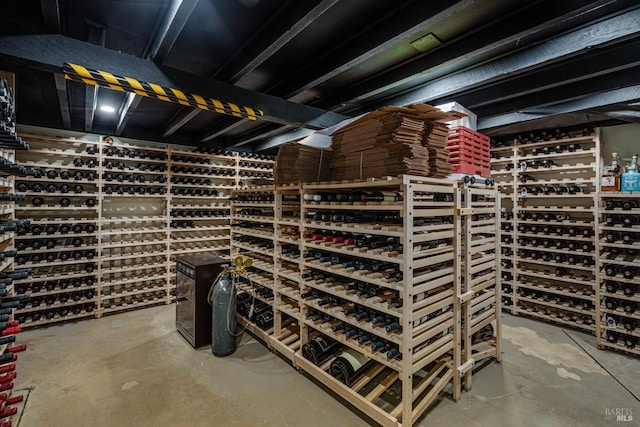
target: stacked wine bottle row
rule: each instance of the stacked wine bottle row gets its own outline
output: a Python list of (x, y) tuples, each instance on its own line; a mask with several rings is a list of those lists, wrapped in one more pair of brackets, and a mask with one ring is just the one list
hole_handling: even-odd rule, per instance
[[(240, 184), (241, 161), (273, 166), (273, 161), (263, 157), (253, 158), (235, 153), (209, 150), (188, 151), (171, 147), (115, 143), (109, 138), (87, 136), (80, 139), (25, 135), (33, 149), (19, 155), (20, 168), (31, 174), (17, 180), (19, 204), (17, 208), (19, 218), (32, 218), (31, 223), (18, 229), (18, 244), (22, 250), (15, 259), (22, 265), (34, 269), (34, 276), (19, 281), (21, 291), (28, 293), (35, 289), (34, 302), (20, 307), (18, 313), (28, 326), (106, 314), (173, 301), (175, 284), (175, 256), (206, 251), (228, 257), (230, 236), (228, 193)], [(263, 173), (268, 174), (270, 169), (262, 168)]]
[[(254, 259), (247, 281), (242, 279), (238, 308), (240, 323), (301, 368), (382, 425), (413, 424), (450, 383), (454, 398), (460, 397), (462, 376), (469, 374), (476, 360), (500, 354), (495, 329), (487, 336), (485, 327), (495, 328), (498, 307), (495, 264), (496, 253), (495, 190), (487, 200), (484, 194), (469, 193), (469, 209), (462, 209), (462, 197), (455, 183), (433, 179), (404, 176), (381, 181), (305, 184), (301, 187), (262, 187), (232, 193), (232, 254)], [(468, 263), (468, 289), (463, 293), (460, 280), (462, 247), (456, 236), (461, 232), (463, 215), (469, 214), (469, 251), (475, 259)], [(465, 339), (460, 325), (463, 304), (466, 309)], [(398, 401), (388, 401), (391, 395), (402, 396)]]
[(15, 261), (20, 267), (32, 269), (33, 273), (30, 277), (14, 281), (17, 292), (31, 295), (30, 301), (19, 306), (15, 313), (26, 326), (36, 326), (49, 323), (95, 316), (99, 302), (99, 231), (100, 203), (99, 192), (100, 174), (99, 138), (51, 144), (47, 138), (25, 137), (32, 148), (28, 151), (19, 153), (17, 159), (20, 164), (35, 171), (32, 176), (20, 177), (16, 179), (16, 190), (25, 197), (16, 207), (16, 216), (21, 219), (29, 219), (31, 223), (17, 229), (16, 247), (22, 248)]
[(172, 266), (175, 256), (192, 253), (209, 252), (222, 256), (228, 256), (230, 248), (230, 227), (229, 223), (230, 211), (228, 200), (230, 191), (238, 186), (237, 159), (230, 153), (209, 154), (200, 152), (196, 157), (192, 152), (180, 151), (171, 149), (171, 178), (169, 182), (169, 194), (170, 230)]
[(462, 254), (461, 271), (461, 305), (462, 327), (462, 359), (460, 372), (464, 374), (464, 385), (467, 390), (472, 388), (472, 367), (482, 360), (491, 357), (501, 361), (500, 322), (500, 288), (498, 284), (502, 266), (498, 265), (500, 240), (499, 220), (497, 214), (500, 210), (500, 200), (495, 190), (476, 185), (461, 185), (458, 189), (458, 199), (462, 199), (459, 219), (462, 238), (460, 242)]
[(13, 91), (15, 87), (15, 78), (12, 73), (0, 72), (0, 219), (0, 391), (1, 395), (0, 414), (0, 426), (10, 426), (19, 419), (19, 412), (23, 406), (24, 396), (14, 394), (14, 379), (16, 378), (18, 353), (26, 350), (26, 344), (17, 344), (17, 337), (25, 320), (16, 316), (16, 308), (29, 303), (29, 295), (23, 292), (17, 294), (14, 281), (28, 277), (31, 272), (29, 269), (20, 268), (15, 265), (15, 259), (20, 251), (15, 246), (15, 234), (19, 228), (25, 226), (28, 222), (15, 219), (14, 209), (16, 201), (20, 201), (24, 197), (14, 193), (16, 177), (24, 176), (34, 172), (15, 163), (15, 150), (25, 150), (29, 146), (15, 134), (15, 107)]
[(610, 348), (627, 352), (636, 355), (640, 355), (640, 195), (633, 193), (602, 192), (600, 202), (599, 257), (598, 265), (599, 277), (597, 291), (598, 311), (597, 320), (597, 343), (600, 348)]
[(600, 171), (600, 130), (587, 130), (578, 132), (540, 132), (492, 143), (492, 176), (498, 184), (503, 208), (501, 215), (501, 264), (502, 308), (513, 314), (523, 314), (555, 323), (595, 332), (596, 304), (596, 240), (594, 231), (597, 226), (596, 204)]
[(269, 337), (274, 333), (274, 322), (275, 280), (274, 276), (275, 254), (274, 250), (275, 218), (275, 194), (273, 186), (259, 186), (233, 190), (230, 200), (231, 220), (231, 259), (239, 256), (252, 259), (253, 264), (241, 279), (238, 285), (243, 292), (239, 296), (238, 313), (238, 318), (241, 325), (251, 331), (265, 342), (269, 344)]
[(169, 251), (167, 204), (167, 189), (169, 162), (166, 148), (103, 144), (101, 148), (102, 182), (100, 225), (101, 229), (100, 284), (100, 316), (125, 310), (170, 302), (170, 289), (168, 285), (169, 267), (167, 263)]

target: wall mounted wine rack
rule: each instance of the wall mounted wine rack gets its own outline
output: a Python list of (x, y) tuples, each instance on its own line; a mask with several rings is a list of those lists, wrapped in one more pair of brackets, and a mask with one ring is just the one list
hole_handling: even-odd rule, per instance
[(0, 216), (0, 373), (0, 391), (2, 395), (2, 404), (0, 408), (0, 417), (3, 425), (10, 425), (20, 419), (19, 413), (24, 407), (24, 396), (15, 394), (14, 380), (17, 375), (19, 353), (26, 350), (26, 344), (18, 344), (18, 336), (24, 324), (15, 312), (20, 307), (29, 305), (29, 294), (16, 292), (18, 287), (15, 282), (32, 274), (29, 270), (16, 265), (16, 257), (22, 252), (15, 244), (16, 231), (25, 223), (15, 218), (15, 203), (24, 197), (15, 193), (15, 178), (25, 176), (33, 172), (15, 163), (16, 150), (22, 151), (28, 149), (28, 145), (15, 133), (15, 75), (0, 70)]
[(597, 317), (596, 330), (597, 345), (601, 348), (609, 348), (627, 352), (636, 356), (640, 355), (640, 261), (640, 195), (620, 192), (600, 192), (598, 244), (599, 248), (598, 277), (596, 292)]
[(502, 308), (509, 313), (529, 316), (554, 323), (595, 333), (597, 256), (595, 231), (598, 223), (596, 210), (600, 172), (600, 129), (570, 134), (560, 132), (521, 137), (492, 145), (492, 177), (497, 183), (501, 199), (501, 263)]
[(213, 153), (190, 151), (185, 147), (108, 142), (102, 137), (89, 135), (78, 138), (65, 138), (31, 134), (22, 136), (32, 145), (31, 150), (18, 155), (18, 163), (36, 170), (36, 176), (19, 177), (17, 181), (18, 193), (25, 195), (25, 201), (16, 206), (17, 218), (31, 219), (31, 224), (19, 230), (18, 243), (22, 248), (17, 258), (21, 266), (34, 269), (33, 276), (15, 281), (21, 292), (32, 293), (34, 298), (15, 312), (26, 327), (82, 318), (97, 317), (126, 310), (173, 302), (175, 298), (175, 257), (202, 251), (228, 257), (230, 249), (230, 213), (228, 201), (230, 190), (252, 181), (272, 178), (273, 160), (229, 152)]

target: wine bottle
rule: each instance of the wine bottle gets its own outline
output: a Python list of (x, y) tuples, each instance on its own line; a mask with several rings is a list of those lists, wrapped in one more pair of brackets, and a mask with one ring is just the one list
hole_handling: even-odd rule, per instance
[(638, 234), (634, 235), (630, 233), (624, 233), (622, 236), (622, 240), (623, 244), (628, 244), (630, 245), (635, 243), (635, 242), (640, 240), (640, 238)]
[(605, 238), (606, 242), (611, 243), (621, 240), (622, 237), (620, 232), (615, 230), (613, 231), (607, 231), (605, 235)]
[(622, 222), (623, 226), (627, 227), (631, 227), (635, 226), (640, 225), (640, 216), (636, 215), (624, 215), (623, 218)]
[(348, 348), (343, 351), (338, 357), (331, 362), (329, 370), (334, 378), (346, 385), (350, 386), (371, 367), (373, 361), (368, 357), (352, 349)]
[(370, 193), (363, 193), (360, 200), (364, 202), (393, 202), (402, 201), (402, 194), (395, 192), (389, 192), (375, 191)]
[(622, 270), (623, 276), (627, 279), (632, 279), (637, 276), (637, 269), (634, 267), (629, 266), (625, 266)]
[(255, 316), (255, 322), (257, 326), (263, 330), (266, 330), (273, 326), (274, 318), (274, 314), (272, 310), (268, 310), (259, 314)]
[(613, 264), (606, 264), (604, 268), (606, 276), (611, 276), (611, 277), (615, 276), (619, 273), (619, 269), (617, 265)]
[[(304, 345), (302, 347), (302, 356), (316, 365), (320, 365), (333, 355), (335, 352), (341, 348), (340, 343), (323, 335), (318, 335)], [(342, 326), (344, 329), (344, 323), (335, 326)], [(335, 332), (342, 329), (338, 328)]]
[(630, 297), (634, 296), (637, 290), (636, 286), (630, 283), (623, 283), (622, 286), (624, 295)]

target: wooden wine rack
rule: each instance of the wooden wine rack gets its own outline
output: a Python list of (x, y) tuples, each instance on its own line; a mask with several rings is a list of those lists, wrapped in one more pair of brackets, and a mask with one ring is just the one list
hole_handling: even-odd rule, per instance
[(516, 270), (516, 213), (517, 199), (516, 186), (517, 150), (515, 146), (510, 146), (491, 150), (491, 175), (495, 182), (500, 194), (500, 236), (500, 251), (499, 258), (501, 267), (499, 279), (501, 288), (501, 303), (502, 309), (512, 314), (516, 314), (515, 284)]
[[(598, 250), (600, 255), (597, 268), (598, 278), (596, 290), (597, 311), (596, 336), (598, 347), (602, 349), (613, 349), (626, 352), (636, 356), (640, 355), (640, 255), (640, 224), (624, 224), (622, 220), (633, 215), (640, 217), (640, 193), (601, 192), (599, 206)], [(622, 270), (626, 267), (636, 268), (636, 276), (627, 278), (620, 271), (613, 275), (607, 274), (606, 270), (610, 265)], [(620, 206), (605, 207), (606, 202), (633, 203), (628, 209)], [(626, 242), (623, 240), (625, 236), (636, 238)], [(613, 223), (608, 223), (607, 218), (614, 219)], [(613, 281), (615, 285), (614, 289), (609, 288)], [(613, 236), (607, 239), (607, 235)]]
[[(166, 207), (167, 199), (165, 178), (168, 160), (165, 148), (142, 147), (122, 144), (118, 146), (101, 144), (101, 203), (100, 232), (101, 236), (100, 257), (100, 299), (99, 316), (131, 309), (171, 302), (171, 297), (168, 284), (168, 270), (167, 261), (169, 246)], [(117, 175), (125, 175), (124, 180)]]
[[(492, 148), (492, 178), (496, 181), (501, 194), (503, 229), (501, 247), (501, 263), (502, 309), (513, 314), (525, 315), (562, 325), (595, 332), (596, 301), (595, 292), (596, 275), (595, 232), (597, 225), (596, 205), (600, 173), (600, 130), (596, 129), (593, 134), (568, 136), (564, 138), (521, 144), (516, 139), (503, 146)], [(547, 188), (575, 186), (580, 190), (574, 193), (549, 193)], [(555, 163), (549, 167), (534, 163), (545, 161)], [(572, 151), (565, 149), (573, 143), (580, 147)], [(577, 235), (565, 233), (569, 227), (576, 231)], [(576, 262), (567, 262), (567, 257), (576, 257)]]
[[(54, 322), (93, 317), (160, 304), (167, 304), (175, 301), (175, 258), (180, 255), (205, 252), (227, 257), (230, 250), (230, 218), (228, 198), (231, 189), (263, 177), (241, 177), (241, 172), (269, 175), (274, 161), (248, 158), (237, 153), (209, 154), (190, 151), (185, 147), (178, 147), (112, 142), (98, 136), (88, 135), (81, 138), (65, 138), (40, 135), (22, 135), (31, 145), (33, 149), (18, 156), (18, 162), (29, 167), (58, 172), (56, 177), (19, 177), (18, 182), (25, 185), (26, 202), (16, 207), (17, 217), (33, 219), (32, 224), (61, 226), (78, 224), (94, 226), (94, 232), (41, 234), (37, 236), (26, 234), (17, 237), (18, 241), (28, 242), (34, 239), (53, 239), (58, 242), (55, 250), (95, 250), (95, 256), (91, 260), (83, 258), (23, 264), (34, 269), (34, 274), (26, 279), (17, 280), (15, 284), (28, 293), (35, 282), (40, 291), (32, 293), (38, 300), (63, 294), (65, 302), (56, 301), (53, 305), (26, 306), (17, 312), (25, 327), (44, 325)], [(35, 321), (29, 317), (48, 308), (66, 312), (80, 304), (83, 308), (82, 312), (47, 319), (43, 317)], [(74, 186), (83, 185), (83, 192), (48, 192), (46, 188), (49, 184)], [(59, 246), (74, 238), (83, 238), (82, 247)], [(18, 255), (46, 254), (44, 248), (38, 252), (28, 247)], [(35, 207), (29, 204), (33, 197), (44, 197), (45, 204)], [(61, 197), (71, 198), (71, 207), (62, 207), (58, 202)], [(90, 197), (97, 201), (90, 209), (80, 203)], [(92, 297), (75, 300), (66, 296), (85, 295), (89, 290)], [(30, 185), (42, 183), (43, 191), (33, 192)], [(64, 287), (46, 288), (53, 281), (64, 283)], [(82, 270), (89, 262), (94, 267), (91, 274)], [(70, 177), (60, 178), (60, 171), (69, 171)], [(73, 165), (74, 159), (83, 159), (83, 165)], [(95, 149), (95, 154), (86, 153), (89, 146)], [(91, 159), (93, 167), (86, 166)], [(82, 177), (74, 176), (79, 171)]]
[[(453, 397), (459, 398), (464, 377), (466, 388), (471, 386), (471, 370), (476, 362), (488, 357), (500, 358), (498, 271), (495, 264), (498, 238), (495, 213), (499, 207), (496, 191), (443, 180), (410, 176), (401, 176), (393, 179), (335, 183), (318, 183), (279, 187), (262, 187), (234, 191), (232, 203), (232, 234), (254, 238), (252, 246), (232, 238), (232, 254), (255, 257), (259, 264), (253, 271), (274, 272), (274, 278), (252, 280), (253, 286), (241, 285), (241, 289), (251, 293), (262, 287), (273, 287), (274, 299), (261, 299), (274, 307), (274, 325), (265, 331), (239, 315), (239, 321), (270, 347), (381, 425), (412, 425), (450, 383)], [(319, 333), (367, 356), (373, 361), (369, 370), (352, 384), (345, 385), (327, 371), (335, 355), (319, 367), (302, 356), (301, 347)], [(392, 251), (318, 240), (308, 236), (317, 230), (395, 238), (404, 250)], [(402, 202), (348, 202), (304, 201), (305, 193), (346, 192), (351, 191), (392, 191), (402, 195)], [(316, 219), (318, 211), (348, 212), (353, 211), (398, 214), (399, 223), (347, 223)], [(386, 358), (385, 352), (373, 351), (368, 343), (360, 343), (331, 328), (340, 322), (356, 328), (400, 350), (399, 357)], [(355, 305), (373, 309), (384, 315), (393, 316), (402, 327), (401, 331), (386, 332), (384, 328), (343, 313), (343, 308)], [(386, 278), (383, 273), (356, 269), (307, 255), (320, 251), (328, 257), (351, 258), (397, 268), (401, 274)], [(236, 226), (236, 222), (249, 220), (234, 213), (252, 207), (274, 208), (275, 218), (258, 218), (263, 224), (258, 231)], [(318, 298), (309, 295), (314, 292), (341, 299), (341, 306), (321, 305)], [(273, 202), (237, 201), (238, 196), (264, 197), (274, 193)], [(357, 283), (375, 289), (375, 295), (358, 292)], [(493, 331), (488, 338), (478, 333), (490, 324)], [(265, 251), (264, 246), (273, 241), (273, 251)], [(492, 215), (478, 222), (474, 215)]]
[(270, 346), (289, 359), (295, 366), (296, 361), (295, 354), (300, 350), (301, 342), (300, 332), (301, 316), (301, 248), (301, 233), (300, 229), (302, 209), (300, 200), (302, 189), (302, 185), (284, 185), (276, 187), (275, 194), (274, 255), (275, 253), (274, 286), (275, 301), (274, 308), (274, 333), (269, 338)]
[[(256, 186), (233, 190), (230, 203), (231, 215), (231, 259), (240, 256), (252, 259), (253, 265), (240, 281), (239, 285), (240, 289), (251, 294), (258, 300), (270, 306), (273, 311), (275, 296), (275, 273), (274, 269), (275, 261), (274, 241), (275, 219), (275, 198), (273, 186)], [(240, 323), (265, 343), (269, 343), (269, 338), (274, 332), (273, 324), (263, 330), (245, 318), (238, 316)]]
[[(22, 395), (16, 395), (15, 390), (19, 388), (14, 385), (13, 380), (16, 376), (17, 366), (11, 362), (18, 360), (19, 341), (16, 337), (23, 325), (19, 323), (17, 328), (8, 325), (2, 332), (4, 339), (15, 338), (16, 341), (0, 345), (0, 355), (7, 356), (13, 355), (13, 360), (4, 361), (2, 367), (6, 368), (3, 376), (11, 381), (3, 385), (7, 386), (3, 392), (3, 402), (0, 412), (0, 418), (9, 425), (14, 422), (19, 422), (24, 405)], [(6, 107), (15, 111), (15, 74), (0, 70), (0, 78), (5, 78), (13, 95), (7, 94), (0, 94), (0, 102), (4, 103)], [(11, 200), (1, 200), (0, 205), (0, 220), (9, 221), (16, 219), (15, 212), (15, 202)], [(0, 251), (10, 251), (15, 249), (16, 232), (6, 230), (0, 236)], [(1, 173), (0, 178), (0, 194), (15, 194), (15, 176)], [(17, 269), (15, 263), (15, 258), (7, 255), (0, 263), (0, 272), (10, 273)], [(15, 163), (16, 150), (8, 148), (0, 148), (0, 157)], [(3, 296), (10, 299), (16, 295), (15, 284), (8, 284), (3, 288), (7, 291)], [(0, 120), (0, 126), (5, 130), (9, 130), (15, 136), (15, 123)], [(8, 322), (19, 320), (14, 308), (8, 316)], [(5, 135), (6, 140), (10, 139)]]
[[(171, 220), (175, 222), (185, 221), (192, 222), (193, 226), (171, 226), (171, 250), (172, 262), (176, 256), (201, 252), (210, 252), (220, 256), (228, 256), (230, 249), (229, 205), (228, 200), (231, 190), (237, 187), (238, 175), (237, 160), (236, 156), (196, 153), (170, 148), (168, 153), (170, 158), (169, 167), (169, 208), (174, 214), (191, 210), (196, 212), (197, 216), (188, 218), (172, 215)], [(186, 168), (196, 168), (197, 173), (192, 173), (182, 170)], [(210, 194), (199, 194), (204, 190), (216, 190)]]
[(500, 316), (501, 292), (498, 279), (501, 275), (501, 266), (497, 261), (500, 256), (500, 232), (499, 225), (500, 199), (495, 190), (476, 185), (461, 185), (457, 199), (462, 199), (462, 205), (458, 219), (461, 223), (460, 229), (462, 234), (461, 239), (461, 296), (460, 294), (462, 325), (462, 359), (460, 371), (464, 373), (464, 385), (467, 390), (471, 389), (472, 381), (471, 368), (481, 360), (491, 357), (501, 361)]
[[(99, 303), (99, 285), (100, 219), (101, 201), (99, 196), (100, 180), (100, 143), (97, 137), (79, 140), (57, 139), (53, 145), (50, 138), (33, 135), (22, 135), (30, 144), (30, 151), (17, 153), (17, 161), (22, 165), (39, 171), (44, 175), (40, 178), (32, 177), (20, 177), (15, 181), (30, 188), (22, 193), (27, 197), (25, 201), (16, 206), (16, 218), (31, 220), (31, 231), (37, 224), (46, 230), (36, 235), (31, 232), (24, 234), (20, 233), (16, 238), (17, 243), (25, 244), (27, 248), (19, 252), (19, 257), (30, 257), (19, 264), (21, 268), (33, 268), (33, 273), (26, 279), (18, 280), (14, 283), (31, 296), (31, 300), (21, 309), (16, 310), (16, 315), (22, 320), (25, 327), (36, 326), (57, 322), (97, 316)], [(48, 239), (55, 242), (55, 247), (49, 250), (44, 247), (37, 249), (30, 247), (36, 239)], [(53, 318), (37, 317), (45, 309), (57, 310)], [(38, 182), (44, 183), (43, 187), (53, 184), (55, 188), (34, 190)], [(45, 203), (36, 207), (31, 203), (37, 197), (43, 198)], [(71, 203), (67, 208), (59, 204), (62, 198), (69, 198)], [(58, 252), (56, 260), (48, 261), (45, 257), (52, 252)], [(70, 241), (74, 238), (82, 239), (81, 246), (73, 246)], [(58, 231), (64, 225), (71, 226), (71, 230), (63, 233)], [(82, 185), (82, 191), (76, 193), (73, 189), (73, 185)], [(95, 206), (86, 206), (86, 200), (95, 200)], [(73, 165), (76, 159), (82, 160), (82, 166)], [(87, 148), (95, 149), (95, 154), (87, 154)], [(45, 299), (54, 300), (53, 304), (45, 304)], [(64, 185), (72, 187), (68, 192), (63, 190)], [(46, 172), (53, 173), (56, 177), (47, 177)], [(64, 177), (64, 171), (69, 171), (70, 177)], [(81, 226), (80, 230), (74, 230), (74, 226)], [(46, 227), (53, 227), (48, 233)], [(36, 256), (39, 260), (34, 262)]]

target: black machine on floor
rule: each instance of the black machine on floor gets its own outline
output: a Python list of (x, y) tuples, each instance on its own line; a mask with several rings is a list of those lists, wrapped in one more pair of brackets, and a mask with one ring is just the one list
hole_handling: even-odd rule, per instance
[(220, 257), (210, 254), (194, 254), (177, 258), (176, 319), (176, 329), (195, 349), (212, 343), (212, 309), (207, 300), (208, 293), (214, 281), (222, 271), (224, 265), (228, 265), (228, 261)]

